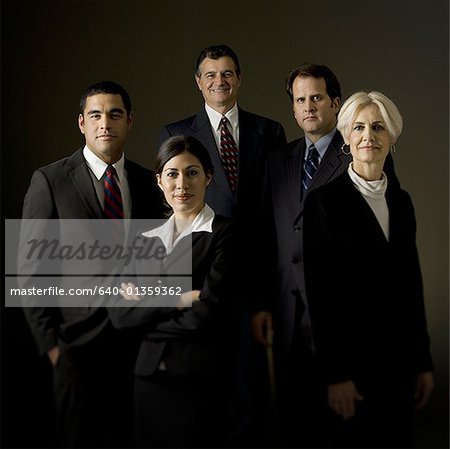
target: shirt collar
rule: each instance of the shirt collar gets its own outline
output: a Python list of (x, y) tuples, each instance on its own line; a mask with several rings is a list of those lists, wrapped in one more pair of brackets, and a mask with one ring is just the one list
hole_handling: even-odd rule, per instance
[[(319, 154), (320, 160), (322, 159), (326, 152), (328, 147), (330, 144), (333, 138), (337, 128), (333, 128), (330, 132), (323, 136), (316, 142), (314, 144)], [(306, 144), (307, 150), (313, 142), (307, 137), (305, 135)], [(307, 157), (308, 151), (306, 151), (305, 154), (305, 160)]]
[[(83, 155), (86, 161), (88, 166), (94, 174), (99, 181), (102, 178), (104, 174), (108, 164), (103, 161), (96, 155), (85, 145), (83, 149)], [(112, 164), (116, 170), (119, 182), (123, 179), (124, 173), (124, 153), (122, 153), (121, 157), (116, 163)]]
[(181, 233), (173, 243), (173, 235), (175, 227), (174, 224), (174, 216), (172, 215), (164, 224), (157, 228), (142, 233), (143, 236), (148, 238), (159, 237), (164, 245), (168, 255), (182, 238), (194, 232), (212, 232), (212, 224), (215, 214), (209, 205), (206, 204), (196, 217), (190, 226)]
[[(220, 122), (223, 116), (223, 115), (212, 108), (205, 102), (205, 109), (212, 127), (215, 131), (219, 129)], [(238, 106), (236, 102), (233, 107), (224, 115), (229, 121), (233, 130), (237, 128), (238, 124)]]

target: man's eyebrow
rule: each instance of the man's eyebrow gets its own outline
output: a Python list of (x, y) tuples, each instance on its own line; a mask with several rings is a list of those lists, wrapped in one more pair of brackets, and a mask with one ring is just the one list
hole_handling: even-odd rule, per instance
[[(117, 113), (117, 112), (121, 113), (125, 113), (124, 109), (123, 109), (119, 107), (118, 108), (114, 108), (109, 111), (109, 113)], [(103, 113), (99, 110), (93, 109), (88, 111), (87, 114), (90, 114)]]

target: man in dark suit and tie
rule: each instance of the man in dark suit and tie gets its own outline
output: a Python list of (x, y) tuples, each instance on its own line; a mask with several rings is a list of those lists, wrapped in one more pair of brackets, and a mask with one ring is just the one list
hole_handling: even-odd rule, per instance
[[(181, 134), (190, 135), (198, 139), (209, 151), (215, 168), (214, 179), (208, 189), (206, 201), (217, 214), (233, 218), (248, 219), (253, 222), (259, 203), (254, 199), (262, 190), (265, 161), (268, 153), (286, 143), (286, 136), (281, 124), (272, 120), (244, 110), (238, 106), (238, 94), (241, 83), (241, 71), (238, 57), (228, 45), (216, 45), (203, 49), (197, 60), (195, 78), (197, 85), (206, 103), (197, 114), (177, 122), (166, 125), (159, 135), (158, 146), (171, 136)], [(222, 153), (221, 142), (221, 131), (224, 117), (226, 120), (226, 126), (231, 134), (237, 148), (237, 185), (230, 184), (227, 174), (226, 163)]]
[[(295, 69), (288, 75), (286, 89), (293, 106), (293, 113), (298, 125), (304, 132), (304, 136), (271, 153), (268, 158), (264, 185), (265, 191), (262, 223), (266, 224), (267, 241), (265, 263), (273, 261), (272, 267), (266, 267), (265, 279), (275, 281), (265, 284), (265, 291), (257, 297), (256, 312), (252, 318), (252, 328), (255, 338), (263, 345), (269, 345), (273, 325), (273, 339), (278, 381), (278, 391), (280, 407), (280, 442), (286, 447), (317, 447), (326, 444), (325, 420), (327, 411), (325, 389), (316, 372), (314, 343), (305, 291), (303, 251), (303, 209), (306, 196), (313, 189), (331, 181), (348, 168), (352, 156), (342, 150), (343, 138), (336, 129), (337, 115), (341, 102), (341, 90), (339, 82), (334, 73), (326, 66), (306, 63)], [(390, 182), (398, 184), (393, 168), (393, 162), (390, 156), (384, 166)], [(271, 248), (270, 242), (276, 242)]]
[[(197, 60), (195, 76), (196, 83), (204, 99), (204, 104), (197, 114), (174, 123), (164, 126), (159, 136), (158, 147), (169, 137), (181, 134), (193, 136), (207, 148), (214, 165), (214, 177), (206, 192), (206, 202), (217, 214), (236, 219), (239, 226), (240, 247), (248, 249), (248, 255), (253, 253), (253, 245), (256, 245), (254, 228), (260, 205), (260, 198), (263, 187), (265, 161), (269, 152), (287, 143), (284, 129), (280, 123), (244, 110), (238, 104), (238, 94), (241, 83), (241, 70), (238, 58), (234, 51), (227, 45), (213, 45), (202, 50)], [(237, 303), (240, 325), (243, 335), (240, 342), (239, 370), (245, 370), (249, 362), (248, 358), (253, 352), (249, 347), (251, 340), (249, 329), (249, 313), (243, 301), (253, 292), (247, 292)], [(239, 390), (243, 392), (242, 396), (248, 395), (249, 385), (245, 378), (248, 374), (241, 374)], [(244, 427), (245, 416), (238, 425)], [(248, 279), (243, 279), (244, 284), (249, 285)]]
[[(112, 328), (106, 307), (35, 307), (24, 307), (25, 314), (40, 353), (46, 354), (54, 368), (54, 386), (58, 423), (58, 447), (132, 447), (132, 390), (134, 357), (136, 349), (134, 338)], [(24, 202), (23, 219), (84, 219), (123, 218), (127, 219), (160, 218), (162, 213), (162, 203), (153, 172), (127, 159), (123, 152), (127, 136), (133, 125), (130, 97), (123, 87), (111, 81), (101, 81), (87, 88), (81, 98), (78, 122), (80, 130), (85, 138), (85, 145), (70, 156), (34, 171)]]

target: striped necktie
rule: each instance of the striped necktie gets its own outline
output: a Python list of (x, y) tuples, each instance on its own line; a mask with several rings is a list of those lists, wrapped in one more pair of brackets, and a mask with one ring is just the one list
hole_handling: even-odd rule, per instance
[(318, 168), (319, 162), (319, 153), (313, 143), (309, 148), (307, 158), (303, 168), (302, 184), (305, 192), (309, 189), (313, 179), (314, 174)]
[(239, 151), (232, 135), (228, 127), (228, 120), (226, 117), (222, 117), (220, 124), (220, 155), (225, 172), (231, 188), (233, 192), (236, 191), (238, 179), (238, 163)]
[(104, 212), (105, 218), (119, 219), (123, 219), (124, 215), (122, 199), (121, 192), (115, 178), (116, 172), (115, 168), (111, 165), (108, 165), (104, 176)]

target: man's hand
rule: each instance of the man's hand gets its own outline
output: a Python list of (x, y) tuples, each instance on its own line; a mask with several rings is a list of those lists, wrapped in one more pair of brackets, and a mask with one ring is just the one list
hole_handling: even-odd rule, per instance
[(199, 290), (195, 290), (191, 291), (185, 292), (180, 295), (180, 300), (177, 306), (178, 309), (180, 310), (191, 306), (194, 302), (199, 301), (201, 291)]
[(252, 316), (251, 322), (251, 326), (253, 337), (262, 345), (267, 347), (272, 345), (273, 332), (272, 323), (272, 314), (267, 311), (261, 311)]
[[(121, 288), (120, 293), (123, 298), (128, 301), (138, 301), (142, 300), (142, 296), (132, 293), (136, 291), (136, 286), (132, 283), (130, 282), (126, 283), (122, 282), (121, 284)], [(131, 291), (131, 294), (127, 293)]]
[(54, 347), (50, 349), (47, 353), (49, 359), (53, 367), (55, 367), (59, 358), (60, 354), (60, 350), (59, 346), (54, 346)]
[(341, 383), (329, 385), (328, 388), (328, 400), (330, 408), (345, 420), (347, 420), (355, 415), (356, 401), (360, 401), (364, 399), (362, 395), (357, 390), (353, 382), (351, 381), (347, 381)]
[(424, 373), (420, 373), (417, 375), (415, 393), (414, 397), (416, 409), (421, 410), (428, 401), (431, 394), (434, 389), (434, 380), (432, 372), (426, 372)]

